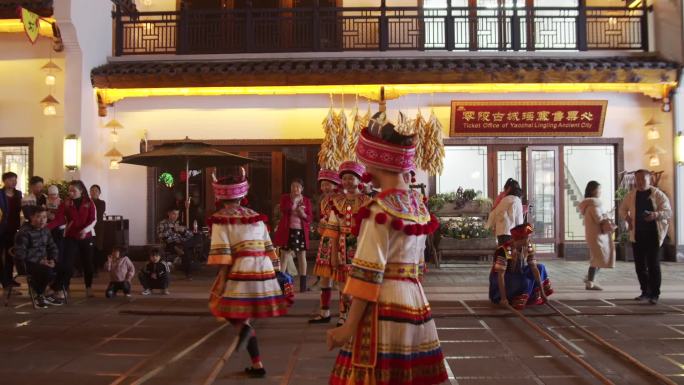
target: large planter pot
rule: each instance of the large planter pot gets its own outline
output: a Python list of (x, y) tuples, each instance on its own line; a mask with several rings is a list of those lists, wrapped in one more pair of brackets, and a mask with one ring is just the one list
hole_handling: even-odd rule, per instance
[(439, 248), (442, 250), (489, 250), (493, 253), (497, 246), (495, 238), (480, 238), (462, 239), (458, 239), (446, 237), (442, 237), (439, 244)]
[(477, 201), (471, 201), (466, 203), (464, 207), (456, 208), (455, 203), (447, 203), (439, 210), (434, 213), (437, 217), (444, 217), (457, 216), (472, 215), (481, 216), (479, 215), (484, 214), (488, 211), (488, 207), (484, 207)]
[(627, 261), (629, 262), (634, 260), (632, 245), (629, 242), (619, 242), (615, 244), (616, 250), (616, 260)]

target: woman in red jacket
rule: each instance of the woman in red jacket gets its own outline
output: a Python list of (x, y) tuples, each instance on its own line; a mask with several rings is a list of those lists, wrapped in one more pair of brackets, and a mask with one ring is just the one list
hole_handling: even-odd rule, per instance
[(312, 217), (312, 209), (310, 200), (302, 194), (303, 190), (303, 183), (301, 179), (294, 179), (291, 183), (291, 190), (290, 194), (282, 194), (280, 201), (280, 206), (281, 218), (275, 235), (274, 244), (282, 250), (285, 255), (281, 257), (283, 264), (283, 272), (286, 268), (286, 262), (296, 253), (297, 257), (300, 283), (300, 291), (303, 292), (307, 290), (306, 278), (307, 272), (306, 253), (309, 242), (309, 228)]
[(73, 272), (74, 263), (77, 257), (80, 258), (84, 273), (84, 278), (87, 296), (92, 298), (93, 263), (94, 229), (96, 222), (96, 207), (88, 194), (88, 190), (80, 179), (69, 182), (68, 193), (68, 199), (62, 202), (54, 219), (47, 227), (53, 229), (65, 224), (64, 237), (64, 250), (62, 259), (59, 263), (57, 270), (57, 276), (53, 289), (59, 294), (62, 286), (68, 290)]

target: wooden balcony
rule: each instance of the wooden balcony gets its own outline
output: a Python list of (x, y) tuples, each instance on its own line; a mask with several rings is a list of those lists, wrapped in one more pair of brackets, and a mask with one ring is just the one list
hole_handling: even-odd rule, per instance
[(647, 8), (609, 7), (578, 7), (570, 8), (510, 8), (428, 8), (406, 7), (330, 8), (317, 7), (307, 8), (195, 10), (183, 10), (175, 12), (141, 12), (126, 14), (118, 9), (113, 14), (115, 29), (115, 55), (173, 54), (177, 55), (300, 52), (381, 51), (415, 50), (420, 51), (579, 51), (602, 50), (648, 51)]

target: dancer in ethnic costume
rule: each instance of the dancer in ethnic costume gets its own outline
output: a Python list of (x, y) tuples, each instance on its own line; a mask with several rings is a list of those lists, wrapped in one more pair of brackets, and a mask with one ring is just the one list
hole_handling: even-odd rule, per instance
[(219, 318), (225, 318), (239, 330), (238, 350), (245, 345), (252, 361), (252, 366), (244, 370), (251, 377), (264, 377), (266, 372), (260, 359), (256, 336), (248, 320), (255, 318), (274, 317), (286, 314), (287, 303), (276, 278), (276, 273), (279, 269), (279, 261), (269, 236), (266, 224), (268, 218), (240, 205), (240, 200), (248, 193), (248, 182), (243, 176), (238, 180), (233, 180), (223, 184), (213, 183), (215, 198), (222, 203), (223, 208), (212, 216), (208, 221), (212, 230), (210, 251), (208, 261), (208, 265), (218, 265), (220, 269), (211, 291), (209, 307), (213, 315)]
[(319, 219), (318, 231), (321, 236), (316, 261), (313, 272), (320, 280), (321, 293), (320, 298), (320, 314), (309, 320), (309, 323), (327, 323), (331, 321), (330, 310), (330, 306), (332, 287), (332, 269), (330, 259), (334, 241), (325, 230), (335, 231), (338, 229), (329, 227), (327, 221), (330, 215), (332, 208), (332, 199), (336, 189), (341, 183), (338, 173), (332, 170), (320, 169), (318, 176), (318, 180), (321, 193), (321, 197), (319, 205)]
[(367, 207), (359, 212), (360, 223), (358, 245), (344, 293), (354, 297), (348, 318), (343, 326), (328, 331), (328, 347), (343, 346), (337, 358), (329, 383), (333, 385), (427, 385), (443, 383), (448, 378), (435, 324), (431, 316), (430, 307), (420, 282), (421, 267), (426, 235), (436, 230), (439, 226), (435, 217), (430, 215), (419, 194), (410, 190), (402, 175), (412, 166), (415, 149), (413, 137), (398, 134), (392, 125), (379, 123), (376, 116), (362, 133), (357, 148), (358, 158), (366, 164), (376, 186), (380, 186), (382, 190)]
[[(357, 237), (351, 230), (357, 226), (356, 215), (361, 208), (370, 202), (370, 198), (361, 192), (365, 187), (360, 184), (362, 177), (365, 173), (365, 166), (359, 163), (351, 161), (341, 163), (339, 174), (344, 192), (333, 196), (331, 202), (330, 214), (327, 223), (328, 229), (324, 231), (324, 236), (331, 239), (333, 246), (331, 252), (332, 279), (342, 285), (345, 284), (357, 246)], [(338, 326), (345, 322), (351, 303), (351, 297), (340, 292)]]
[(490, 276), (490, 289), (489, 294), (490, 300), (494, 303), (505, 305), (509, 304), (520, 311), (527, 305), (539, 305), (545, 303), (547, 297), (553, 293), (545, 266), (536, 262), (534, 247), (531, 243), (529, 237), (533, 232), (533, 227), (529, 224), (522, 224), (511, 229), (512, 240), (498, 247), (495, 253), (494, 262)]

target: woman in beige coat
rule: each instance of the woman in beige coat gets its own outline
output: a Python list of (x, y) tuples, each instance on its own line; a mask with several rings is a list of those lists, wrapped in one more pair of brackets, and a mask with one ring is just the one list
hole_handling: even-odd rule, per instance
[(585, 191), (585, 199), (580, 203), (579, 208), (580, 212), (583, 216), (585, 229), (585, 237), (590, 253), (590, 265), (587, 277), (585, 280), (587, 290), (603, 290), (600, 286), (595, 283), (596, 273), (602, 268), (614, 268), (615, 264), (615, 248), (611, 236), (614, 226), (602, 209), (602, 203), (600, 199), (601, 189), (600, 184), (595, 181), (590, 181), (587, 185)]

